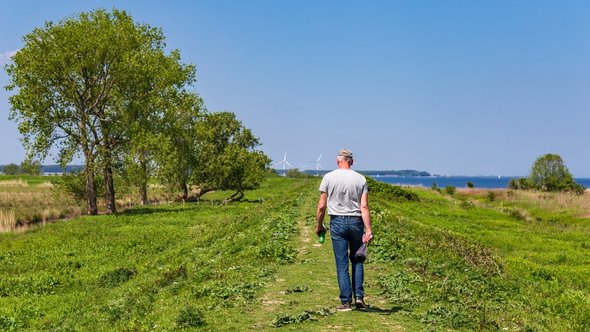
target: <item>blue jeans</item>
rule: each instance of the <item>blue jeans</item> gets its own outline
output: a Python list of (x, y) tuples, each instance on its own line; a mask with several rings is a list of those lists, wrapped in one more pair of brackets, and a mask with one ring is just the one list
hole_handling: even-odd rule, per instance
[[(340, 292), (341, 303), (352, 302), (353, 290), (355, 298), (364, 298), (363, 277), (363, 264), (355, 262), (355, 254), (362, 244), (362, 237), (364, 233), (364, 224), (361, 217), (343, 216), (331, 216), (330, 225), (330, 234), (336, 263), (337, 275)], [(352, 270), (352, 283), (354, 290), (351, 286), (351, 281), (349, 275), (349, 261), (350, 259)]]

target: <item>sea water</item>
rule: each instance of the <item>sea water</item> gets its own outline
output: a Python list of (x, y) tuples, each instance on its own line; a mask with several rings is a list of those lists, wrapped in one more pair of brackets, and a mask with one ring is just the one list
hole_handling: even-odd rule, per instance
[[(507, 188), (509, 181), (515, 177), (480, 176), (442, 176), (420, 177), (379, 176), (375, 176), (374, 179), (383, 182), (403, 186), (417, 186), (431, 188), (435, 183), (438, 188), (443, 188), (447, 186), (453, 186), (459, 188), (466, 188), (468, 182), (472, 182), (475, 188), (492, 189)], [(587, 188), (590, 188), (590, 178), (576, 178), (575, 181)]]

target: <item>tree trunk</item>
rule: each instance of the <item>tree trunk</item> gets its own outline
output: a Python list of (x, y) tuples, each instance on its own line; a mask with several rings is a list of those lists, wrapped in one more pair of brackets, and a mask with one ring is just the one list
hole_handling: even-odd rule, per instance
[(147, 187), (147, 183), (144, 181), (141, 182), (139, 189), (141, 205), (146, 205), (148, 204)]
[(188, 185), (187, 183), (183, 183), (182, 185), (183, 191), (182, 199), (184, 199), (184, 200), (188, 198)]
[(117, 214), (116, 208), (115, 201), (115, 191), (112, 170), (112, 168), (109, 161), (107, 161), (107, 165), (105, 165), (104, 169), (105, 191), (105, 197), (106, 209), (108, 214)]
[(222, 205), (224, 205), (228, 203), (236, 201), (240, 201), (244, 196), (243, 192), (240, 190), (238, 190), (238, 191), (228, 198), (225, 199), (222, 203)]
[(140, 162), (141, 172), (140, 178), (139, 189), (140, 199), (141, 205), (147, 205), (148, 203), (147, 186), (148, 177), (147, 167), (147, 163), (143, 154), (141, 154), (140, 157), (139, 164)]
[(87, 163), (85, 171), (86, 175), (86, 191), (87, 197), (88, 211), (90, 215), (97, 215), (98, 213), (97, 200), (95, 191), (94, 178), (94, 168), (91, 163), (89, 163), (87, 158)]

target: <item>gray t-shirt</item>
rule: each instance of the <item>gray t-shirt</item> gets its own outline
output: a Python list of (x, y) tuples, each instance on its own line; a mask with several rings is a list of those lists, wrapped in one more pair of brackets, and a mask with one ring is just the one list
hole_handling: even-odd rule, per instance
[(362, 194), (368, 192), (368, 188), (366, 180), (364, 176), (350, 169), (337, 169), (326, 174), (322, 179), (319, 190), (328, 194), (328, 199), (327, 206), (329, 215), (350, 216), (361, 216), (361, 200)]

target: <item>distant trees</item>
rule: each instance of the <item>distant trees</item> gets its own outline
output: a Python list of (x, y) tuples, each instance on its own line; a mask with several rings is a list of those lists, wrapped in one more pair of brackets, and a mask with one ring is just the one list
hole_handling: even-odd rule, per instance
[(165, 52), (165, 39), (161, 29), (134, 22), (125, 11), (96, 10), (67, 18), (57, 23), (47, 22), (43, 28), (37, 28), (23, 38), (25, 44), (13, 57), (13, 62), (5, 67), (11, 80), (6, 89), (16, 91), (10, 98), (11, 107), (10, 118), (18, 123), (29, 158), (38, 157), (43, 160), (53, 146), (59, 149), (58, 163), (63, 167), (81, 153), (84, 159), (85, 190), (89, 214), (98, 213), (96, 181), (99, 177), (104, 184), (104, 194), (107, 213), (116, 213), (114, 172), (124, 174), (138, 189), (142, 203), (147, 203), (147, 183), (149, 178), (157, 175), (181, 189), (186, 197), (189, 184), (204, 182), (216, 188), (229, 186), (239, 191), (254, 187), (259, 180), (257, 167), (266, 169), (267, 157), (255, 150), (258, 140), (229, 113), (211, 128), (200, 96), (187, 90), (195, 81), (195, 65), (181, 63), (179, 51)]
[(9, 175), (17, 175), (21, 173), (21, 169), (17, 164), (11, 163), (12, 164), (5, 165), (3, 169), (4, 174)]
[(38, 175), (42, 174), (41, 164), (40, 161), (36, 160), (29, 159), (27, 158), (26, 160), (22, 162), (20, 168), (22, 172), (22, 173), (30, 175)]
[(574, 181), (572, 176), (561, 157), (556, 154), (546, 154), (536, 159), (532, 167), (528, 178), (512, 179), (509, 184), (509, 188), (514, 189), (536, 189), (546, 191), (570, 191), (580, 193), (584, 191), (584, 187)]

